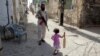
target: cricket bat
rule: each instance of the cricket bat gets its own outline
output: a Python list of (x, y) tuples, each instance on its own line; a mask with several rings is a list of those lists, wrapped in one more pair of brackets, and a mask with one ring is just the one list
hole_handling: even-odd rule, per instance
[(63, 48), (66, 48), (66, 38), (65, 33), (64, 31), (63, 42)]

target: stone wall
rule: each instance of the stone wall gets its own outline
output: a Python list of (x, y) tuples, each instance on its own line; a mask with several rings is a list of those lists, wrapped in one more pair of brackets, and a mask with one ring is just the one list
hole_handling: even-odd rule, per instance
[(26, 20), (27, 22), (26, 18), (27, 19), (26, 15), (27, 16), (25, 13), (27, 6), (27, 0), (14, 0), (16, 1), (13, 0), (13, 4), (14, 8), (13, 6), (14, 11), (13, 20), (14, 22), (19, 24), (21, 22), (22, 24), (23, 20), (26, 24), (27, 23)]
[[(74, 4), (70, 5), (72, 4), (68, 5), (72, 7), (69, 9), (65, 9), (64, 13), (65, 13), (64, 17), (65, 23), (73, 25), (78, 26), (78, 25), (80, 22), (79, 23), (80, 19), (80, 14), (81, 16), (83, 6), (81, 5), (83, 5), (83, 1), (81, 0), (72, 0), (72, 3)], [(59, 5), (59, 1), (57, 0), (49, 0), (49, 3), (47, 7), (49, 9), (47, 9), (50, 17), (54, 18), (58, 18), (56, 17), (60, 18), (60, 14)]]
[(81, 5), (83, 5), (83, 1), (81, 0), (76, 0), (72, 1), (73, 3), (72, 4), (72, 8), (71, 9), (67, 9), (65, 10), (65, 14), (66, 22), (65, 23), (77, 26), (79, 26), (80, 21), (79, 23), (80, 19), (81, 21), (80, 16), (81, 15), (83, 6)]
[(87, 14), (85, 17), (86, 17), (85, 20), (85, 26), (86, 24), (91, 25), (100, 25), (100, 0), (93, 0), (95, 1), (90, 1), (84, 2), (88, 4), (88, 8), (86, 5), (85, 9), (86, 7), (87, 9), (84, 10), (88, 13)]
[(50, 18), (55, 18), (57, 16), (58, 10), (58, 1), (60, 0), (49, 0), (49, 2), (47, 6), (46, 5), (48, 13)]
[[(80, 27), (84, 27), (90, 25), (100, 25), (100, 0), (72, 0), (72, 5), (69, 5), (72, 7), (68, 9), (69, 8), (65, 9), (64, 13), (66, 13), (64, 15), (65, 23), (76, 26)], [(49, 15), (54, 18), (58, 15), (58, 19), (60, 15), (60, 13), (58, 13), (59, 11), (58, 7), (59, 9), (59, 2), (58, 4), (59, 1), (54, 0), (50, 0), (49, 2), (48, 9)]]
[(66, 23), (68, 23), (72, 25), (79, 26), (77, 27), (82, 27), (91, 26), (100, 25), (100, 10), (99, 12), (100, 8), (100, 0), (76, 0), (76, 2), (74, 4), (73, 8), (69, 10), (65, 10), (69, 12), (66, 12), (65, 17), (66, 15)]

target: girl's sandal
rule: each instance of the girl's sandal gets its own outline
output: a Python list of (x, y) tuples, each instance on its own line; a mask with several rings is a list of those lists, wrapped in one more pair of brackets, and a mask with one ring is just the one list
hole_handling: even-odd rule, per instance
[(59, 52), (54, 52), (53, 55), (57, 55), (58, 53)]
[(57, 55), (57, 53), (53, 53), (53, 55)]

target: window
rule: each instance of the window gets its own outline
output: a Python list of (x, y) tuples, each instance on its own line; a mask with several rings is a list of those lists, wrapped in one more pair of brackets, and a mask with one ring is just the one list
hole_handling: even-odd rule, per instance
[(72, 1), (74, 0), (65, 0), (65, 9), (71, 9), (72, 5)]

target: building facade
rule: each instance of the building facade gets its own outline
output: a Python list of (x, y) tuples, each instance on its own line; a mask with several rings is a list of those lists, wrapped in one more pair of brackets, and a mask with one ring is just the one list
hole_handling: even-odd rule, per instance
[[(25, 15), (24, 16), (27, 6), (27, 0), (0, 0), (0, 25), (5, 26), (3, 25), (12, 24), (12, 22), (15, 23), (19, 23), (21, 17), (24, 17)], [(25, 18), (26, 18), (27, 17), (25, 17)]]
[[(98, 25), (99, 27), (100, 23), (100, 10), (99, 12), (100, 8), (100, 1), (98, 0), (65, 0), (65, 6), (64, 13), (65, 23), (76, 26), (81, 27), (89, 26), (93, 26)], [(50, 0), (48, 5), (50, 5), (48, 7), (52, 9), (48, 9), (48, 13), (52, 15), (55, 15), (51, 17), (59, 16), (57, 17), (60, 18), (59, 15), (60, 17), (59, 2), (60, 4), (59, 0)]]

